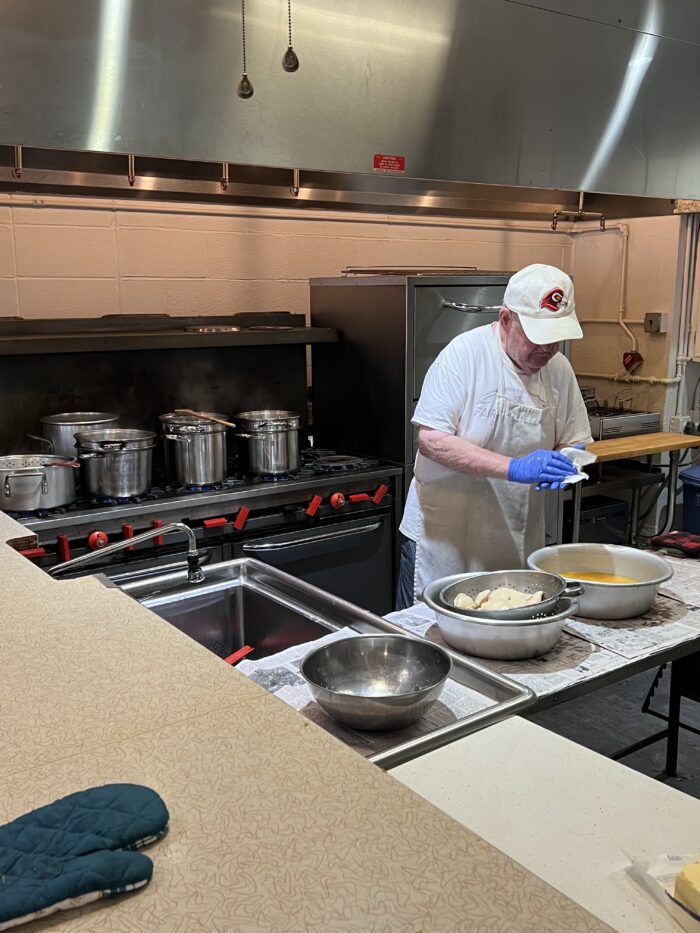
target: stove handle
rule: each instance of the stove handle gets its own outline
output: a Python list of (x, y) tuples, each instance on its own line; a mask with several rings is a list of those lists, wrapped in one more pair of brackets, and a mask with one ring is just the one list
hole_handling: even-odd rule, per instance
[(376, 522), (354, 529), (325, 533), (299, 539), (259, 544), (242, 544), (242, 550), (248, 552), (264, 552), (304, 546), (313, 543), (357, 535), (378, 530), (381, 524), (380, 522)]
[(443, 300), (443, 307), (447, 307), (458, 311), (472, 313), (491, 312), (500, 311), (501, 305), (482, 306), (476, 305), (469, 305), (465, 303), (448, 300)]

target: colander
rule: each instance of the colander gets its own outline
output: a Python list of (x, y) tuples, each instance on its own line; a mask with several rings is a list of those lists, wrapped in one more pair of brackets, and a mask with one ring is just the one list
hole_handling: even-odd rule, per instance
[[(573, 599), (582, 595), (584, 589), (579, 582), (565, 580), (553, 573), (528, 570), (508, 570), (479, 574), (453, 575), (431, 583), (429, 587), (432, 599), (442, 608), (474, 618), (505, 620), (518, 620), (542, 618), (559, 612), (559, 603), (562, 598)], [(500, 587), (508, 587), (528, 595), (542, 590), (544, 598), (535, 605), (503, 610), (478, 610), (461, 608), (454, 605), (455, 598), (460, 594), (466, 594), (473, 599), (484, 590), (494, 590)]]

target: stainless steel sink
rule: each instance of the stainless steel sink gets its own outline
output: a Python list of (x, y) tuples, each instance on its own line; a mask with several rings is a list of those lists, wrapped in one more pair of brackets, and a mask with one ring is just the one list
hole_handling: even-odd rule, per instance
[[(204, 584), (189, 584), (185, 570), (146, 577), (123, 575), (104, 582), (115, 585), (220, 657), (224, 658), (248, 644), (256, 650), (250, 657), (258, 660), (346, 627), (360, 633), (373, 634), (388, 632), (406, 635), (405, 631), (389, 622), (264, 563), (247, 557), (206, 567)], [(454, 662), (450, 679), (479, 693), (491, 701), (491, 705), (417, 737), (405, 741), (398, 730), (395, 746), (368, 759), (387, 769), (521, 711), (535, 700), (529, 689), (483, 667), (456, 652), (448, 651)]]

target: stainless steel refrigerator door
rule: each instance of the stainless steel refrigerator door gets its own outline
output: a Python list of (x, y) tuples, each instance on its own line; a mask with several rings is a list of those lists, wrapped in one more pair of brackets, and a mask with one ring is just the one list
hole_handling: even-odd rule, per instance
[(418, 400), (427, 370), (443, 348), (458, 335), (496, 320), (503, 300), (506, 285), (460, 286), (419, 285), (415, 286), (415, 299), (413, 329), (413, 399)]

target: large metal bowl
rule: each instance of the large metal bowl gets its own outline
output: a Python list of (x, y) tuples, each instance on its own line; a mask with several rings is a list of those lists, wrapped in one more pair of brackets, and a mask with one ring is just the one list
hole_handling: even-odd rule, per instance
[[(580, 596), (582, 592), (581, 584), (570, 581), (566, 581), (551, 573), (529, 570), (507, 570), (484, 573), (473, 573), (454, 575), (442, 579), (443, 586), (437, 593), (435, 599), (443, 608), (472, 617), (503, 620), (528, 619), (553, 614), (558, 611), (561, 599), (565, 597), (572, 598)], [(539, 591), (543, 593), (542, 602), (533, 605), (504, 610), (469, 610), (454, 605), (455, 598), (460, 594), (465, 594), (474, 599), (481, 592), (488, 589), (493, 590), (500, 587), (508, 587), (527, 594), (532, 594)]]
[[(437, 625), (446, 643), (461, 652), (476, 657), (505, 660), (517, 660), (535, 657), (548, 653), (559, 640), (566, 621), (578, 611), (578, 599), (563, 597), (559, 600), (557, 612), (538, 618), (510, 620), (488, 619), (476, 613), (470, 615), (460, 610), (446, 608), (435, 599), (449, 578), (444, 578), (431, 583), (423, 592), (423, 601), (436, 612)], [(463, 573), (454, 578), (464, 577)]]
[(671, 578), (674, 572), (669, 564), (656, 554), (625, 546), (587, 543), (550, 546), (533, 552), (527, 560), (530, 568), (556, 574), (572, 573), (600, 572), (633, 578), (637, 583), (608, 583), (579, 580), (584, 590), (580, 600), (579, 614), (587, 618), (614, 620), (639, 616), (650, 608), (657, 594), (659, 586)]
[(448, 654), (441, 648), (428, 642), (401, 635), (368, 635), (343, 638), (313, 650), (303, 659), (300, 669), (317, 703), (333, 718), (351, 727), (374, 731), (399, 729), (418, 721), (438, 698), (450, 673), (452, 662)]

